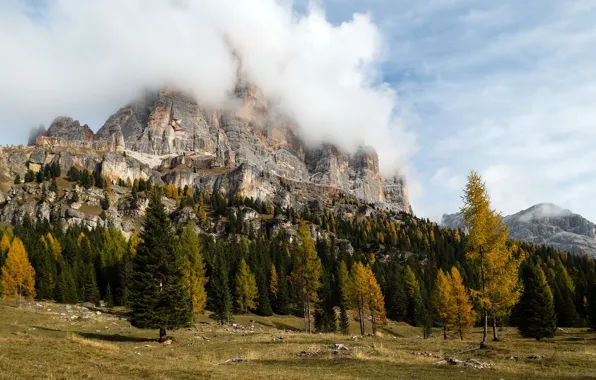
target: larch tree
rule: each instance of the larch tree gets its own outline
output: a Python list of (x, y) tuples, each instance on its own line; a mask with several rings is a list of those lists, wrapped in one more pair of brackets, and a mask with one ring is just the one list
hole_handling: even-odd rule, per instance
[(239, 309), (246, 313), (250, 310), (254, 310), (257, 306), (255, 302), (258, 296), (258, 292), (255, 275), (250, 270), (244, 259), (241, 259), (235, 279), (236, 289), (236, 303)]
[(453, 317), (451, 318), (453, 326), (456, 330), (462, 341), (464, 337), (464, 332), (472, 326), (475, 320), (475, 314), (468, 290), (464, 286), (462, 278), (458, 269), (454, 266), (451, 270), (449, 278), (451, 295), (449, 298), (452, 303)]
[(476, 172), (472, 171), (468, 177), (468, 181), (462, 197), (464, 204), (461, 210), (464, 217), (464, 223), (468, 233), (467, 258), (479, 269), (481, 288), (472, 292), (482, 309), (483, 327), (483, 339), (481, 345), (486, 345), (488, 332), (488, 320), (490, 312), (493, 320), (493, 336), (497, 341), (496, 320), (499, 313), (513, 306), (517, 301), (521, 293), (521, 287), (518, 277), (519, 258), (514, 258), (511, 247), (507, 247), (507, 238), (508, 230), (502, 219), (500, 214), (491, 208), (489, 195), (481, 178)]
[(169, 216), (161, 200), (161, 192), (154, 191), (150, 199), (143, 225), (143, 231), (140, 236), (142, 241), (138, 246), (133, 261), (133, 270), (130, 289), (131, 324), (136, 327), (143, 328), (159, 328), (159, 339), (164, 342), (167, 338), (165, 330), (187, 326), (191, 322), (192, 314), (190, 307), (190, 295), (184, 284), (184, 261), (178, 249)]
[(271, 269), (271, 274), (269, 286), (269, 291), (273, 297), (277, 296), (277, 294), (279, 290), (279, 280), (277, 272), (275, 265), (272, 264)]
[(366, 296), (367, 300), (367, 307), (370, 313), (372, 326), (372, 331), (373, 335), (376, 335), (378, 326), (383, 326), (386, 322), (386, 315), (384, 299), (381, 289), (372, 270), (368, 264), (365, 268), (366, 277), (366, 281), (365, 285), (367, 294)]
[(519, 318), (518, 327), (520, 332), (523, 337), (539, 339), (553, 337), (557, 327), (557, 317), (555, 313), (554, 299), (544, 273), (540, 267), (527, 263), (522, 268), (522, 276), (524, 284), (524, 290), (519, 304), (518, 311)]
[(322, 265), (317, 253), (315, 245), (308, 228), (304, 222), (300, 222), (297, 232), (297, 237), (294, 252), (294, 265), (290, 278), (292, 282), (297, 290), (299, 299), (303, 305), (305, 322), (305, 333), (311, 334), (311, 316), (313, 308), (312, 304), (318, 302), (318, 296), (317, 292), (321, 285), (321, 279)]
[(192, 309), (193, 315), (201, 313), (204, 309), (207, 301), (207, 294), (205, 288), (207, 280), (205, 273), (205, 264), (200, 249), (200, 241), (198, 236), (194, 231), (190, 224), (183, 229), (179, 242), (178, 248), (183, 258), (184, 264), (184, 283), (189, 292), (191, 309)]
[(3, 295), (5, 299), (10, 299), (17, 298), (20, 307), (22, 297), (34, 298), (36, 296), (35, 287), (35, 272), (28, 258), (28, 256), (22, 241), (18, 238), (14, 238), (7, 253), (7, 257), (1, 271), (0, 288), (3, 288)]
[(357, 310), (361, 336), (365, 334), (365, 314), (368, 303), (368, 294), (366, 285), (368, 280), (366, 270), (363, 264), (359, 262), (357, 262), (352, 265), (349, 276), (349, 279), (345, 287), (346, 289), (346, 296), (351, 306), (357, 308)]
[(435, 287), (436, 291), (434, 297), (435, 307), (443, 327), (443, 336), (445, 341), (447, 338), (447, 332), (454, 314), (454, 303), (452, 299), (452, 294), (450, 276), (448, 272), (447, 274), (442, 270), (440, 270), (435, 281)]

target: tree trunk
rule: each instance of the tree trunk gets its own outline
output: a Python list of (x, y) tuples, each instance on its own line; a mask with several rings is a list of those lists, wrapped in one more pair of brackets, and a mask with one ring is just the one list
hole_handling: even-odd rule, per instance
[(376, 322), (374, 308), (371, 308), (371, 314), (372, 328), (372, 332), (375, 337), (376, 335)]
[(499, 339), (497, 333), (497, 329), (496, 316), (493, 311), (492, 319), (493, 319), (493, 339), (494, 341), (498, 341)]
[(167, 339), (166, 332), (165, 328), (160, 327), (159, 330), (160, 337), (159, 338), (159, 342), (161, 343), (166, 341)]
[(365, 331), (364, 318), (364, 307), (362, 303), (360, 303), (358, 307), (359, 310), (360, 328), (361, 335), (364, 336)]
[[(483, 327), (483, 339), (481, 343), (481, 347), (484, 347), (487, 343), (488, 321), (488, 310), (486, 306), (485, 307), (484, 305), (483, 310), (484, 315), (483, 316), (484, 320)], [(480, 252), (481, 258), (481, 275), (482, 287), (483, 297), (486, 297), (486, 286), (485, 282), (484, 263), (484, 258), (483, 254), (482, 249), (482, 247)]]
[(444, 340), (447, 340), (446, 329), (446, 322), (444, 319), (443, 324), (443, 330)]

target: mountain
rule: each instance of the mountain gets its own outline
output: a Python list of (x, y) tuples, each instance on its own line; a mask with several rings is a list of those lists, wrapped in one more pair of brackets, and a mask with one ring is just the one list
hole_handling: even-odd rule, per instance
[[(587, 254), (596, 258), (596, 225), (579, 215), (550, 203), (542, 203), (512, 215), (504, 217), (504, 221), (508, 225), (510, 238), (531, 243), (544, 245), (575, 254)], [(461, 213), (443, 215), (442, 224), (450, 228), (463, 228), (463, 218)]]
[(132, 211), (126, 190), (115, 188), (105, 222), (99, 219), (97, 210), (87, 214), (90, 207), (96, 209), (104, 193), (95, 189), (83, 189), (75, 198), (84, 198), (82, 206), (68, 198), (74, 190), (67, 188), (52, 197), (42, 197), (43, 189), (33, 184), (13, 184), (17, 174), (23, 181), (28, 171), (36, 172), (52, 164), (59, 165), (64, 176), (72, 167), (96, 173), (96, 177), (103, 177), (113, 184), (144, 179), (158, 185), (192, 186), (202, 192), (228, 196), (237, 194), (267, 202), (282, 209), (286, 208), (353, 213), (358, 211), (357, 204), (397, 212), (411, 212), (405, 179), (397, 173), (389, 178), (380, 175), (378, 157), (374, 148), (364, 146), (355, 152), (345, 152), (341, 148), (328, 143), (308, 147), (300, 137), (300, 128), (288, 118), (271, 110), (268, 99), (258, 88), (239, 79), (228, 108), (212, 109), (204, 107), (191, 97), (175, 89), (166, 88), (156, 92), (149, 92), (115, 112), (95, 134), (88, 126), (68, 117), (57, 117), (46, 132), (36, 138), (34, 146), (0, 147), (0, 223), (14, 223), (27, 215), (35, 220), (63, 221), (69, 224), (83, 223), (90, 226), (104, 223), (126, 229), (123, 222), (130, 215), (141, 216), (143, 211)]

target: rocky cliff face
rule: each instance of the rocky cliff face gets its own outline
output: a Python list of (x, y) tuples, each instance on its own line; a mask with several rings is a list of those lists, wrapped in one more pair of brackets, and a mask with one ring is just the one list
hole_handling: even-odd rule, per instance
[[(114, 183), (118, 180), (151, 179), (155, 184), (172, 183), (181, 187), (192, 185), (209, 192), (237, 193), (287, 207), (299, 209), (314, 202), (324, 207), (332, 205), (339, 199), (350, 199), (390, 210), (411, 212), (405, 180), (397, 175), (387, 178), (380, 175), (378, 157), (373, 148), (365, 147), (351, 154), (334, 145), (306, 146), (300, 137), (300, 129), (288, 119), (270, 112), (268, 101), (258, 88), (240, 81), (228, 109), (206, 109), (191, 98), (173, 89), (164, 89), (155, 93), (146, 93), (143, 97), (120, 109), (109, 118), (96, 134), (78, 121), (64, 117), (56, 118), (46, 133), (38, 137), (35, 146), (6, 148), (0, 152), (0, 178), (4, 182), (4, 195), (17, 174), (23, 178), (28, 169), (37, 171), (43, 166), (57, 161), (64, 173), (74, 166), (80, 169), (96, 170)], [(5, 215), (2, 220), (14, 219), (15, 207), (10, 215)], [(9, 199), (16, 199), (15, 193)]]
[[(508, 225), (510, 238), (537, 244), (541, 244), (572, 253), (577, 254), (587, 254), (596, 258), (596, 225), (581, 216), (552, 204), (545, 203), (533, 206), (516, 214), (504, 217), (504, 221)], [(463, 216), (459, 213), (442, 216), (442, 224), (451, 228), (463, 228)]]

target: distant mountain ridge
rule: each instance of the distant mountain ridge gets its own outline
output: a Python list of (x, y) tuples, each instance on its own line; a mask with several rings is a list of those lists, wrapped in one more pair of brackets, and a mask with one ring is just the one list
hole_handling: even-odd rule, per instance
[[(504, 216), (504, 221), (508, 225), (510, 238), (535, 244), (541, 244), (578, 255), (585, 254), (596, 258), (596, 225), (583, 217), (579, 215), (550, 203), (541, 203), (512, 215)], [(450, 228), (463, 228), (463, 215), (459, 213), (443, 215), (441, 224)]]

